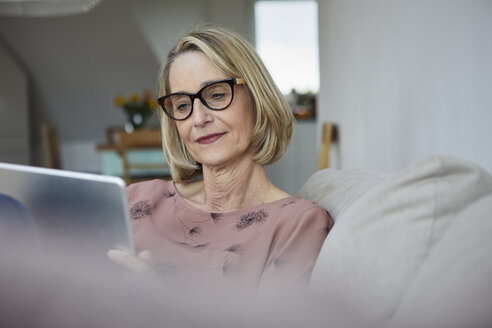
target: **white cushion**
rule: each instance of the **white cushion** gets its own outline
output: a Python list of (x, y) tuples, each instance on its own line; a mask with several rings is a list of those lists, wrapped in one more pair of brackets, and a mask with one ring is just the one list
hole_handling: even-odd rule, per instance
[(357, 170), (344, 170), (324, 169), (313, 174), (299, 191), (296, 196), (302, 198), (310, 199), (325, 207), (330, 213), (334, 220), (336, 221), (346, 208), (350, 206), (353, 202), (372, 188), (392, 175), (388, 173)]
[(398, 309), (396, 316), (388, 324), (392, 327), (411, 327), (416, 328), (439, 327), (453, 328), (464, 327), (492, 327), (492, 199), (491, 195), (480, 200), (466, 209), (454, 220), (421, 267)]
[(417, 163), (373, 187), (362, 195), (340, 214), (324, 244), (313, 272), (311, 283), (311, 290), (321, 297), (337, 301), (339, 306), (349, 308), (363, 321), (368, 325), (375, 324), (394, 315), (398, 305), (420, 266), (454, 217), (470, 204), (492, 192), (492, 178), (486, 171), (471, 163), (457, 159), (441, 157), (433, 157)]

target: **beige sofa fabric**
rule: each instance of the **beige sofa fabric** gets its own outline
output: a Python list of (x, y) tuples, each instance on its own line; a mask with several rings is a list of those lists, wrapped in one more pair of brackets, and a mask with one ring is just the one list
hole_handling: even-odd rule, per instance
[[(335, 299), (340, 306), (348, 309), (367, 325), (377, 324), (393, 316), (422, 263), (426, 261), (432, 248), (439, 240), (455, 217), (471, 205), (492, 192), (492, 178), (486, 171), (471, 163), (457, 159), (441, 157), (433, 157), (417, 163), (385, 180), (374, 184), (374, 176), (369, 174), (366, 182), (360, 175), (355, 179), (345, 178), (346, 172), (342, 172), (336, 177), (334, 172), (320, 173), (301, 190), (301, 196), (306, 195), (303, 190), (311, 189), (319, 195), (316, 199), (330, 211), (337, 213), (334, 227), (325, 241), (313, 273), (310, 289), (319, 296), (331, 300)], [(336, 200), (330, 199), (330, 195), (336, 196)], [(334, 192), (338, 187), (343, 191)], [(357, 183), (345, 183), (357, 180)]]
[(458, 328), (492, 327), (492, 194), (477, 201), (458, 215), (450, 225), (446, 232), (429, 254), (427, 260), (423, 263), (399, 307), (397, 314), (390, 322), (390, 327), (402, 327), (425, 328), (429, 327)]
[(389, 173), (355, 170), (339, 170), (327, 169), (318, 172), (311, 176), (297, 194), (298, 197), (310, 199), (322, 205), (328, 210), (335, 221), (337, 221), (340, 215), (357, 199), (363, 195), (369, 190), (383, 181), (391, 175)]

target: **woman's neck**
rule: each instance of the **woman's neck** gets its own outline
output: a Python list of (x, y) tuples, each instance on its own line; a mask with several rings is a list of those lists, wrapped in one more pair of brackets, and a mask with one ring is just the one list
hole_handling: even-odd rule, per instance
[(266, 175), (264, 167), (251, 160), (247, 160), (243, 159), (231, 165), (221, 168), (203, 166), (203, 181), (189, 184), (178, 184), (177, 187), (179, 194), (194, 206), (208, 212), (226, 212), (245, 208), (273, 201), (288, 196), (288, 194), (279, 189), (272, 184)]
[(267, 202), (272, 189), (275, 188), (267, 177), (263, 167), (255, 162), (242, 161), (221, 169), (203, 167), (203, 191), (201, 195), (202, 206), (206, 207), (208, 211), (224, 212), (249, 207)]

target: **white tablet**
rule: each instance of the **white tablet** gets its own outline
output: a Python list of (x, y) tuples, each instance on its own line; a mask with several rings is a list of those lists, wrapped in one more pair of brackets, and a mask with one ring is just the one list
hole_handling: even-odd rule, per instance
[[(12, 164), (0, 163), (0, 201), (18, 204), (30, 218), (42, 249), (57, 250), (61, 252), (76, 252), (101, 258), (106, 256), (106, 250), (117, 248), (134, 251), (125, 184), (122, 179), (114, 177)], [(14, 214), (7, 214), (4, 206), (3, 213), (0, 207), (0, 220), (4, 223), (14, 224), (18, 223)], [(27, 222), (25, 229), (32, 229)], [(3, 224), (4, 229), (9, 225)]]

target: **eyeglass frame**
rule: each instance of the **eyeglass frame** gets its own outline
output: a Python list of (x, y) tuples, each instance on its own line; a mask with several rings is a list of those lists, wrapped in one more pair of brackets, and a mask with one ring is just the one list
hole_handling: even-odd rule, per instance
[[(158, 98), (157, 101), (164, 112), (170, 119), (177, 121), (183, 121), (189, 118), (193, 112), (194, 106), (194, 101), (197, 97), (201, 102), (201, 103), (211, 110), (217, 111), (221, 111), (227, 109), (231, 104), (234, 98), (234, 85), (241, 85), (246, 84), (245, 78), (228, 78), (230, 79), (225, 79), (211, 82), (204, 86), (197, 92), (193, 94), (186, 92), (179, 92), (168, 94)], [(202, 92), (207, 88), (218, 83), (227, 83), (231, 88), (231, 99), (229, 103), (225, 107), (217, 109), (218, 108), (213, 108), (206, 102), (202, 96)], [(188, 115), (184, 118), (179, 119), (172, 116), (165, 108), (164, 101), (168, 98), (176, 95), (184, 95), (189, 97), (191, 101), (191, 109)]]

